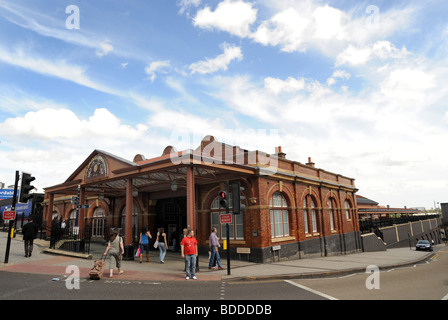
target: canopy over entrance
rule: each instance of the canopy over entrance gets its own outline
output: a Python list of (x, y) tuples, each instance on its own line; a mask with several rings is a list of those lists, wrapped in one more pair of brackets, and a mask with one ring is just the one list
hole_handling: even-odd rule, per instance
[[(235, 174), (239, 177), (256, 174), (260, 169), (258, 155), (256, 153), (254, 164), (249, 164), (249, 151), (218, 142), (211, 136), (207, 136), (201, 141), (201, 146), (194, 150), (176, 151), (174, 147), (168, 146), (160, 157), (146, 159), (141, 155), (136, 155), (132, 162), (100, 150), (93, 151), (90, 155), (64, 183), (46, 188), (45, 191), (48, 204), (45, 214), (46, 219), (50, 222), (55, 197), (68, 196), (75, 197), (79, 194), (78, 201), (80, 205), (84, 204), (87, 197), (94, 196), (111, 198), (126, 196), (126, 216), (125, 245), (132, 243), (132, 213), (133, 197), (140, 193), (149, 193), (151, 199), (171, 197), (186, 197), (187, 227), (196, 229), (195, 202), (195, 186), (213, 183), (230, 179), (235, 179)], [(80, 208), (78, 223), (81, 231), (84, 226), (85, 209)]]

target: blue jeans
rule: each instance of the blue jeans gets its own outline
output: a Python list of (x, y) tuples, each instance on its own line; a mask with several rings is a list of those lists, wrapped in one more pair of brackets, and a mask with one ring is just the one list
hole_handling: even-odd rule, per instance
[(209, 264), (209, 268), (210, 268), (214, 267), (214, 263), (215, 257), (219, 268), (223, 267), (222, 266), (220, 259), (220, 256), (218, 251), (216, 251), (217, 247), (216, 246), (212, 246), (211, 249), (211, 254)]
[(185, 264), (186, 276), (189, 277), (195, 276), (196, 260), (196, 255), (194, 254), (192, 255), (185, 255)]
[(146, 251), (146, 254), (149, 254), (149, 244), (141, 244), (140, 246), (141, 254), (143, 254), (143, 251)]
[(158, 246), (160, 254), (159, 255), (160, 262), (163, 262), (166, 254), (167, 249), (165, 243), (163, 242), (159, 242)]

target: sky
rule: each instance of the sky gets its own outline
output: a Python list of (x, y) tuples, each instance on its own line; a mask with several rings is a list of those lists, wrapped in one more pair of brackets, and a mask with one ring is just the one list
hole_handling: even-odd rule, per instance
[(197, 147), (205, 135), (213, 135), (217, 140), (247, 149), (273, 153), (279, 145), (288, 158), (305, 164), (310, 156), (316, 167), (355, 179), (358, 194), (392, 207), (433, 207), (438, 203), (448, 202), (448, 41), (448, 2), (441, 0), (404, 1), (236, 0), (97, 0), (93, 1), (57, 0), (0, 0), (0, 181), (13, 185), (16, 170), (33, 173), (37, 190), (64, 182), (96, 148), (132, 161), (136, 154), (143, 154), (147, 159), (161, 155), (166, 146), (171, 145), (180, 150)]

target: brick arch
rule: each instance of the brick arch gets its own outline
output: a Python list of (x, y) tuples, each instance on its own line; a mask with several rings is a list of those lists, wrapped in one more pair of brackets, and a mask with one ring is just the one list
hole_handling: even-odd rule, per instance
[(305, 190), (303, 191), (300, 200), (300, 207), (303, 207), (303, 202), (306, 196), (309, 195), (316, 201), (316, 206), (317, 208), (322, 207), (321, 199), (320, 198), (317, 192), (314, 188), (311, 188), (311, 194), (309, 187)]
[(341, 208), (341, 205), (340, 200), (338, 196), (333, 190), (329, 190), (325, 195), (323, 199), (322, 206), (326, 206), (327, 203), (329, 198), (332, 197), (336, 202), (336, 208), (332, 208), (335, 209)]
[(288, 205), (288, 207), (295, 207), (295, 203), (293, 193), (288, 186), (283, 185), (282, 187), (282, 191), (280, 191), (280, 185), (281, 184), (277, 183), (270, 187), (267, 193), (267, 204), (269, 207), (270, 200), (271, 198), (275, 192), (280, 192), (286, 198)]

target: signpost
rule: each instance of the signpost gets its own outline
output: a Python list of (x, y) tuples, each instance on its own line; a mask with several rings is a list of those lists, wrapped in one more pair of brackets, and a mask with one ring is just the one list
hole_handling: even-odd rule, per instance
[(17, 198), (17, 193), (19, 177), (19, 171), (16, 171), (15, 178), (15, 182), (13, 196), (11, 208), (11, 210), (4, 212), (4, 216), (5, 218), (5, 213), (7, 212), (6, 217), (9, 218), (9, 230), (7, 240), (7, 244), (5, 254), (4, 264), (8, 263), (9, 259), (9, 255), (11, 242), (11, 239), (13, 231), (13, 224), (14, 220), (10, 218), (12, 218), (13, 215), (15, 220), (15, 209)]

